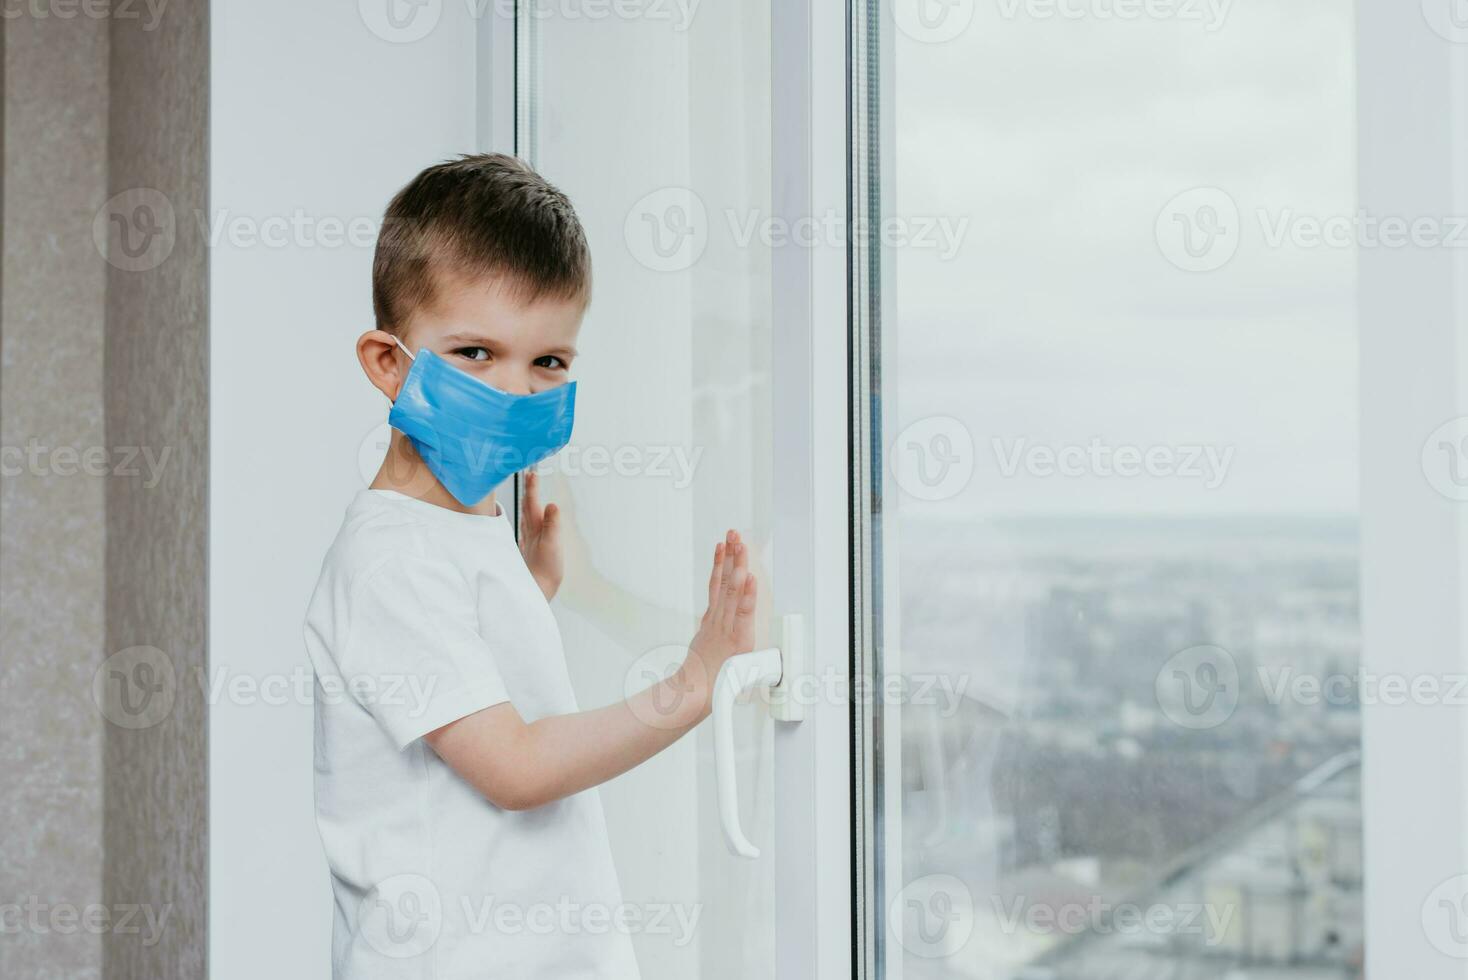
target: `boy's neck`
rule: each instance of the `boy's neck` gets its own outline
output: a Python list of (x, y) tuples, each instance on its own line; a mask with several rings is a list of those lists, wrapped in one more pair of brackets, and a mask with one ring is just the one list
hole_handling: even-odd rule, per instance
[(371, 489), (393, 491), (455, 512), (491, 516), (499, 514), (495, 493), (491, 494), (473, 506), (465, 506), (452, 496), (432, 473), (406, 437), (396, 430), (392, 430), (389, 448), (383, 463), (370, 485)]

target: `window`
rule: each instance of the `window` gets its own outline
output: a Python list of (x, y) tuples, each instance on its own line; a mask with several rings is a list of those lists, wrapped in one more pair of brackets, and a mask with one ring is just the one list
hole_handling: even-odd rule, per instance
[[(769, 10), (762, 4), (707, 3), (685, 22), (672, 4), (628, 4), (594, 17), (573, 4), (521, 4), (519, 151), (572, 198), (588, 232), (594, 261), (595, 295), (581, 334), (577, 431), (544, 485), (571, 518), (567, 578), (557, 612), (579, 698), (587, 706), (608, 703), (649, 685), (679, 663), (703, 610), (712, 551), (727, 527), (738, 528), (752, 549), (767, 622), (778, 587), (772, 566), (771, 259), (767, 243), (770, 191)], [(601, 789), (625, 900), (648, 924), (633, 935), (644, 977), (747, 978), (774, 974), (774, 865), (732, 860), (719, 833), (710, 730), (705, 725), (665, 753)], [(763, 706), (754, 703), (737, 720), (746, 828), (753, 839), (769, 841), (773, 832), (771, 727)]]
[(854, 393), (859, 624), (857, 665), (885, 695), (859, 713), (866, 975), (918, 977), (1178, 977), (1360, 977), (1363, 959), (1360, 769), (1355, 238), (1317, 234), (1355, 216), (1354, 11), (1340, 4), (1146, 5), (1008, 3), (924, 5), (859, 3), (854, 29)]

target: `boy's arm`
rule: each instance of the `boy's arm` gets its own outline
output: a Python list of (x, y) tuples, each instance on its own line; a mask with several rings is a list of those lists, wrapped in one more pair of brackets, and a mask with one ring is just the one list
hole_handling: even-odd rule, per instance
[(532, 809), (587, 789), (629, 770), (669, 746), (708, 714), (712, 687), (721, 666), (729, 657), (752, 649), (757, 585), (747, 566), (747, 550), (733, 530), (716, 548), (709, 586), (709, 604), (683, 664), (672, 676), (621, 702), (594, 710), (543, 718), (527, 724), (512, 704), (503, 701), (426, 734), (425, 739), (445, 762), (496, 806), (509, 810)]

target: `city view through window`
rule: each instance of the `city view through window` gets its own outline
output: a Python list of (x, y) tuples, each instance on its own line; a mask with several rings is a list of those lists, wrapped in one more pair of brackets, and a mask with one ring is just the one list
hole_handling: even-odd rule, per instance
[(1071, 5), (1077, 15), (1045, 17), (1037, 4), (953, 5), (969, 18), (960, 25), (896, 18), (874, 98), (890, 153), (881, 176), (882, 262), (883, 539), (887, 669), (911, 680), (901, 711), (901, 759), (885, 762), (901, 812), (889, 805), (887, 901), (914, 909), (898, 939), (905, 976), (1069, 980), (1310, 980), (1363, 975), (1359, 704), (1391, 692), (1360, 672), (1355, 242), (1313, 240), (1298, 228), (1356, 215), (1354, 33), (1351, 6), (1316, 0), (1218, 7), (1218, 19), (1192, 19), (1166, 3), (1139, 17), (1099, 16), (1100, 5)]

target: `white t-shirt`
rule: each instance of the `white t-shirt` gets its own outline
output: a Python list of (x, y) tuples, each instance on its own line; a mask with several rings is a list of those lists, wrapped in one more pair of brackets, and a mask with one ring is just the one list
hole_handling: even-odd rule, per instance
[(556, 621), (520, 555), (504, 508), (494, 517), (461, 514), (388, 491), (364, 490), (354, 499), (326, 559), (307, 614), (304, 636), (315, 671), (315, 786), (317, 818), (334, 888), (333, 977), (339, 980), (634, 979), (638, 974), (599, 797), (593, 789), (529, 811), (501, 811), (449, 768), (420, 736), (466, 715), (508, 699), (526, 720), (577, 711)]

